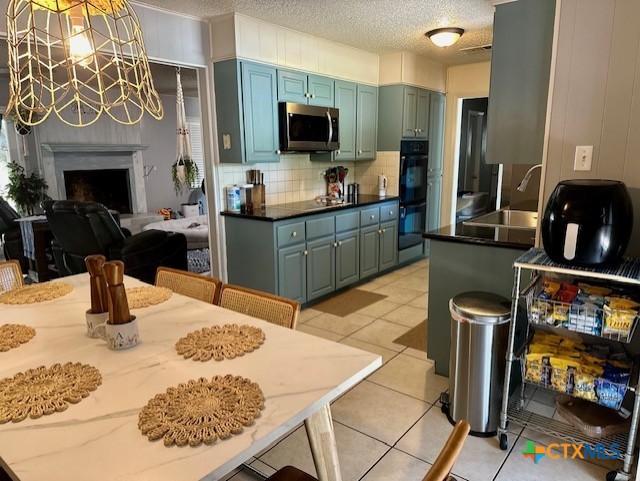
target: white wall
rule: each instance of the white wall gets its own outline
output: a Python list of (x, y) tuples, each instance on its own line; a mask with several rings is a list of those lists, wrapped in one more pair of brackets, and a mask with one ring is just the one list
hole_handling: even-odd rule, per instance
[(489, 93), (490, 79), (490, 61), (450, 67), (447, 69), (445, 134), (443, 172), (443, 185), (441, 215), (441, 225), (450, 225), (455, 217), (454, 206), (457, 193), (457, 179), (456, 158), (458, 154), (457, 147), (459, 140), (459, 127), (460, 121), (459, 100), (466, 98), (488, 97)]
[(235, 13), (212, 18), (211, 50), (213, 62), (237, 57), (329, 76), (336, 78), (374, 85), (378, 85), (379, 65), (379, 56), (374, 53), (341, 44)]
[[(640, 188), (640, 30), (640, 2), (625, 0), (562, 0), (558, 38), (557, 58), (551, 108), (544, 194), (545, 203), (554, 187), (560, 180), (574, 178), (609, 178), (623, 180), (629, 187)], [(575, 149), (577, 145), (593, 145), (593, 159), (591, 172), (573, 172)]]
[(447, 67), (432, 61), (422, 56), (406, 52), (390, 54), (380, 56), (380, 68), (379, 85), (406, 84), (442, 92), (446, 92)]
[[(176, 97), (169, 95), (161, 95), (164, 107), (165, 114), (162, 121), (158, 121), (149, 116), (145, 116), (140, 124), (141, 143), (149, 146), (147, 150), (143, 152), (144, 164), (149, 168), (155, 165), (157, 170), (151, 172), (145, 181), (147, 205), (148, 212), (155, 212), (161, 208), (168, 207), (178, 211), (181, 203), (188, 201), (189, 192), (177, 197), (175, 193), (171, 176), (171, 168), (176, 159), (176, 132), (177, 126), (176, 103)], [(187, 117), (200, 117), (199, 99), (195, 98), (185, 98), (185, 109)]]

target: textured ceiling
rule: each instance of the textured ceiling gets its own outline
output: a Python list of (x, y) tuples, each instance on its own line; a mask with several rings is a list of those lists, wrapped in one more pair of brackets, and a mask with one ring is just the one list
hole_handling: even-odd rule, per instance
[[(144, 3), (205, 18), (211, 17), (234, 11), (272, 23), (362, 49), (381, 54), (407, 51), (426, 56), (442, 64), (449, 65), (481, 61), (490, 59), (490, 52), (470, 53), (460, 52), (461, 48), (490, 44), (492, 39), (493, 7), (490, 0), (279, 0), (180, 0), (139, 0)], [(443, 26), (455, 26), (463, 28), (466, 32), (454, 46), (443, 49), (432, 44), (424, 35), (426, 31)]]

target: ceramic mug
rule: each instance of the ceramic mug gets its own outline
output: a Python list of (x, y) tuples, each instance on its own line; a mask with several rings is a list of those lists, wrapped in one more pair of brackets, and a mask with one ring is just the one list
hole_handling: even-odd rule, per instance
[(138, 344), (139, 338), (138, 324), (135, 316), (133, 316), (129, 322), (122, 324), (111, 324), (107, 322), (97, 327), (95, 330), (99, 337), (105, 340), (109, 349), (116, 350), (122, 350), (131, 348)]
[(109, 313), (108, 312), (93, 314), (91, 310), (87, 310), (86, 315), (87, 335), (91, 338), (100, 338), (101, 336), (96, 331), (97, 327), (107, 322)]

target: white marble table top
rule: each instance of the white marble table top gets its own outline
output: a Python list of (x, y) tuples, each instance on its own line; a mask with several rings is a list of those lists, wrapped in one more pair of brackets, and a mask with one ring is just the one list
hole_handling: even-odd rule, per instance
[[(379, 356), (319, 338), (273, 325), (260, 320), (175, 294), (164, 304), (132, 311), (138, 317), (141, 343), (128, 351), (110, 351), (102, 340), (94, 340), (86, 336), (85, 313), (89, 306), (88, 274), (64, 278), (76, 287), (73, 292), (59, 299), (38, 304), (18, 306), (0, 305), (0, 323), (22, 323), (36, 328), (36, 335), (29, 343), (0, 354), (0, 379), (37, 366), (71, 361), (91, 364), (101, 371), (104, 381), (89, 397), (61, 412), (38, 419), (0, 425), (0, 463), (21, 481), (62, 480), (181, 480), (218, 479), (292, 429), (318, 409), (358, 383), (382, 364)], [(231, 374), (244, 376), (259, 384), (265, 396), (265, 408), (256, 422), (241, 434), (210, 446), (190, 447), (165, 447), (161, 441), (151, 442), (138, 430), (138, 413), (154, 395), (182, 382), (217, 374)], [(266, 341), (257, 351), (232, 360), (199, 362), (184, 359), (175, 352), (174, 345), (179, 338), (201, 327), (227, 323), (242, 323), (260, 327), (266, 333)], [(138, 280), (126, 278), (126, 286), (143, 285)]]

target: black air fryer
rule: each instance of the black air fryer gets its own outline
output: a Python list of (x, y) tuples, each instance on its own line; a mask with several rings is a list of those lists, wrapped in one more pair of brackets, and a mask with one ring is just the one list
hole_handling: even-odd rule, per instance
[(633, 210), (629, 194), (623, 182), (608, 180), (567, 180), (559, 183), (552, 194), (547, 205), (542, 223), (541, 231), (544, 248), (549, 257), (558, 263), (594, 266), (615, 264), (621, 261), (630, 239), (633, 223)]

